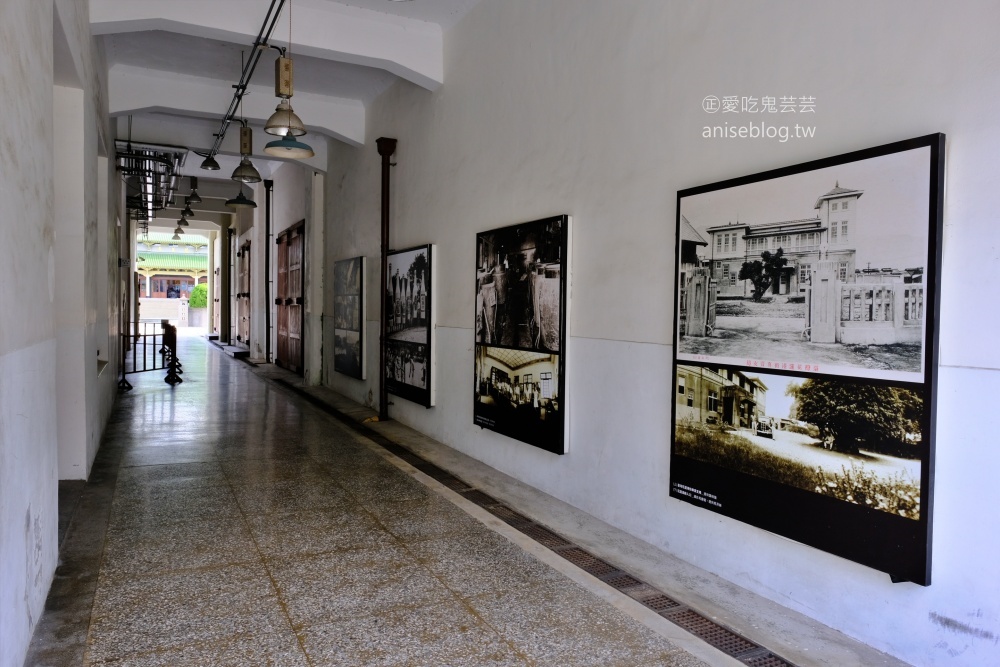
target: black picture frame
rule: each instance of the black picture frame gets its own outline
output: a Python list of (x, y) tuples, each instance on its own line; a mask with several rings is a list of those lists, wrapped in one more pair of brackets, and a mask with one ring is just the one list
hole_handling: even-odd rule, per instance
[(389, 393), (429, 408), (433, 407), (435, 402), (434, 371), (435, 325), (433, 302), (435, 282), (435, 245), (428, 244), (387, 252), (386, 311), (383, 315), (387, 324), (387, 338), (384, 342), (385, 350), (385, 367), (381, 369)]
[(936, 392), (944, 181), (945, 135), (933, 134), (677, 192), (671, 419), (670, 496), (890, 574), (892, 581), (930, 585)]
[(566, 454), (568, 447), (568, 427), (566, 394), (571, 232), (571, 216), (561, 215), (478, 233), (476, 242), (475, 327), (475, 352), (473, 394), (473, 424), (556, 454)]
[(367, 347), (365, 343), (366, 319), (366, 288), (365, 279), (367, 264), (365, 256), (360, 256), (334, 262), (334, 368), (336, 372), (361, 380), (366, 379), (366, 357)]

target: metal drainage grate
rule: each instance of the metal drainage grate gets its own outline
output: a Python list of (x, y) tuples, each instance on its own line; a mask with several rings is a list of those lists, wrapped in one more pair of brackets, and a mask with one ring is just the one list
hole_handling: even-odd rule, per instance
[(464, 492), (469, 491), (472, 487), (456, 477), (450, 476), (431, 476), (438, 482), (452, 490), (459, 492)]
[[(681, 604), (662, 593), (657, 592), (650, 596), (637, 599), (640, 603), (658, 613), (664, 612), (670, 610), (679, 608)], [(631, 591), (629, 595), (634, 595)]]
[(529, 518), (503, 505), (496, 505), (486, 508), (488, 511), (510, 525), (516, 527), (532, 523)]
[(601, 581), (619, 590), (630, 589), (642, 585), (641, 581), (622, 571), (616, 571), (615, 573), (601, 577)]
[(758, 645), (734, 633), (690, 609), (683, 609), (674, 613), (664, 614), (667, 619), (726, 653), (733, 656), (757, 649)]
[(793, 667), (792, 663), (786, 661), (775, 655), (769, 653), (765, 655), (753, 658), (742, 660), (750, 667)]
[(492, 497), (478, 490), (474, 489), (469, 491), (462, 493), (463, 497), (482, 507), (487, 507), (499, 504), (499, 501)]
[(598, 558), (576, 546), (560, 550), (555, 553), (589, 573), (599, 577), (617, 571), (617, 568)]
[(555, 533), (537, 524), (532, 524), (519, 528), (520, 532), (532, 538), (544, 546), (554, 550), (565, 547), (571, 546), (571, 543)]

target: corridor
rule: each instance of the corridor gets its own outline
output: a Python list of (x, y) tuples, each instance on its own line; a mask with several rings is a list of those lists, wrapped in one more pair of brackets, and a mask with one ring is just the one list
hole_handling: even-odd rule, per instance
[(184, 382), (171, 389), (157, 372), (129, 377), (135, 389), (118, 400), (89, 484), (64, 489), (73, 497), (61, 499), (61, 515), (72, 517), (61, 529), (61, 563), (28, 659), (28, 665), (280, 665), (426, 665), (693, 666), (705, 663), (578, 584), (462, 509), (445, 486), (416, 474), (397, 457), (287, 388), (266, 379), (248, 364), (231, 359), (198, 338), (184, 336), (178, 356), (184, 364)]

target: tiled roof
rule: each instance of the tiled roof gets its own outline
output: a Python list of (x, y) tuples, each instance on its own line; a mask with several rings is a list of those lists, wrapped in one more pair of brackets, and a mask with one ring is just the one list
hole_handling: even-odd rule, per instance
[(208, 237), (197, 234), (188, 232), (180, 236), (181, 241), (173, 241), (171, 233), (165, 233), (151, 232), (147, 235), (139, 235), (138, 240), (139, 243), (152, 243), (188, 245), (208, 245)]
[(681, 240), (684, 241), (693, 242), (699, 245), (708, 245), (708, 242), (697, 232), (686, 218), (682, 214), (681, 219)]
[(136, 268), (143, 270), (202, 270), (207, 271), (208, 265), (208, 258), (206, 254), (180, 252), (176, 253), (165, 252), (139, 251), (137, 255)]
[(864, 192), (860, 190), (846, 189), (839, 186), (839, 182), (837, 182), (834, 188), (818, 198), (814, 207), (815, 208), (820, 208), (822, 201), (828, 199), (845, 195), (852, 195), (856, 194), (859, 198)]

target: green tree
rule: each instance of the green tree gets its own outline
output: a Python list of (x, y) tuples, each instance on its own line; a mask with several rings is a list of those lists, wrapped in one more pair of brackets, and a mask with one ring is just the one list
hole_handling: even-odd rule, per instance
[(766, 250), (761, 254), (761, 259), (743, 263), (738, 275), (738, 280), (750, 280), (754, 287), (752, 295), (753, 300), (759, 302), (767, 291), (776, 281), (782, 270), (787, 264), (788, 260), (784, 256), (783, 249), (779, 247), (774, 253)]
[(193, 308), (203, 308), (207, 307), (207, 284), (202, 283), (195, 286), (190, 293), (189, 306)]
[(818, 427), (822, 438), (830, 442), (835, 449), (855, 453), (862, 447), (870, 451), (895, 455), (905, 448), (907, 433), (919, 433), (919, 417), (922, 412), (922, 397), (907, 389), (823, 379), (807, 379), (795, 391), (798, 418)]

